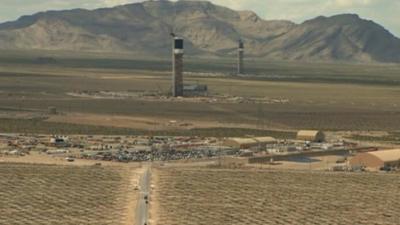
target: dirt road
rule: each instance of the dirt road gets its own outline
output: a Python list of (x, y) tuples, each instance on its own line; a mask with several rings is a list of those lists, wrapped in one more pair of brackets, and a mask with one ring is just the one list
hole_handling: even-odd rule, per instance
[(140, 179), (139, 183), (139, 187), (140, 191), (137, 205), (136, 216), (136, 225), (146, 225), (150, 223), (148, 223), (149, 215), (149, 207), (148, 203), (150, 199), (150, 180), (151, 176), (150, 167), (146, 165), (146, 168)]

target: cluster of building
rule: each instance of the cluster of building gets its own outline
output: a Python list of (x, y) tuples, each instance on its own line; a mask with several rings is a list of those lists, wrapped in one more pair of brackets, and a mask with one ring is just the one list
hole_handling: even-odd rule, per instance
[(274, 155), (285, 154), (293, 152), (300, 152), (314, 150), (323, 150), (342, 149), (345, 147), (345, 143), (340, 141), (332, 143), (325, 142), (325, 136), (323, 132), (319, 131), (303, 130), (298, 132), (295, 140), (279, 140), (273, 137), (259, 137), (237, 138), (232, 138), (224, 140), (224, 145), (228, 146), (233, 148), (240, 149), (241, 156), (252, 156), (263, 155), (267, 154), (270, 155)]
[(324, 132), (304, 130), (297, 133), (296, 139), (290, 140), (282, 140), (271, 137), (220, 138), (156, 136), (151, 137), (145, 136), (93, 136), (89, 135), (71, 136), (57, 136), (39, 135), (35, 136), (12, 134), (0, 134), (0, 155), (17, 156), (27, 156), (32, 150), (55, 157), (80, 158), (85, 159), (124, 162), (162, 161), (208, 159), (220, 157), (244, 157), (249, 159), (249, 163), (267, 163), (273, 159), (278, 161), (284, 160), (288, 157), (310, 157), (324, 155), (337, 154), (345, 156), (345, 160), (337, 163), (338, 170), (364, 170), (375, 171), (380, 170), (391, 171), (400, 169), (400, 149), (378, 151), (374, 149), (355, 151), (356, 145), (342, 141), (326, 142)]
[(321, 131), (313, 130), (302, 130), (297, 133), (296, 140), (279, 140), (272, 137), (262, 137), (234, 138), (225, 140), (225, 145), (235, 148), (240, 149), (239, 154), (241, 156), (249, 157), (249, 163), (267, 163), (275, 161), (273, 160), (284, 161), (289, 159), (300, 158), (315, 157), (332, 155), (339, 156), (343, 156), (332, 169), (339, 171), (396, 171), (400, 170), (400, 149), (379, 150), (376, 148), (368, 148), (358, 147), (353, 143), (347, 143), (343, 141), (330, 142), (326, 142), (325, 134)]
[(69, 136), (54, 136), (40, 135), (36, 136), (14, 135), (4, 135), (0, 137), (0, 155), (24, 156), (33, 151), (39, 152), (53, 157), (70, 158), (80, 158), (84, 159), (126, 162), (161, 161), (201, 159), (207, 159), (222, 156), (237, 156), (239, 150), (224, 146), (220, 139), (216, 138), (184, 137), (156, 136), (151, 137), (145, 136), (93, 136), (89, 135)]
[(1, 146), (0, 153), (19, 155), (29, 154), (30, 150), (44, 153), (53, 156), (82, 158), (98, 160), (119, 161), (127, 162), (132, 161), (163, 161), (189, 159), (201, 159), (225, 156), (241, 156), (245, 157), (252, 156), (262, 151), (272, 154), (277, 154), (292, 151), (299, 151), (303, 150), (305, 141), (322, 141), (323, 137), (317, 132), (314, 138), (307, 136), (299, 136), (299, 138), (303, 138), (302, 145), (295, 146), (296, 141), (279, 140), (272, 137), (223, 138), (181, 137), (159, 136), (152, 137), (142, 136), (93, 136), (89, 135), (71, 136), (55, 136), (41, 135), (35, 136), (13, 135), (3, 135), (0, 139)]

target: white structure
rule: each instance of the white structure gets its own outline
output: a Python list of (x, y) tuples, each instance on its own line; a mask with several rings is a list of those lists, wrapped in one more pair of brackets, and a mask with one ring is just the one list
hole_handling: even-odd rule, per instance
[(312, 142), (324, 142), (325, 140), (325, 135), (322, 131), (314, 130), (302, 130), (297, 133), (297, 140), (307, 141)]

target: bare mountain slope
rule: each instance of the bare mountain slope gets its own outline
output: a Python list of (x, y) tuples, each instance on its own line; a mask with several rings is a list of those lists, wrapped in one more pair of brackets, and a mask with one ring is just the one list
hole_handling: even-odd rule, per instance
[(16, 21), (0, 24), (0, 48), (7, 49), (34, 49), (109, 52), (140, 52), (156, 55), (164, 55), (169, 54), (170, 43), (169, 34), (172, 30), (187, 39), (188, 54), (196, 55), (207, 54), (222, 56), (235, 54), (237, 39), (242, 38), (246, 44), (246, 53), (253, 56), (275, 59), (294, 60), (351, 61), (366, 62), (370, 61), (387, 62), (400, 62), (400, 40), (379, 25), (371, 21), (364, 20), (355, 15), (339, 15), (331, 17), (319, 17), (300, 24), (296, 24), (289, 21), (267, 21), (260, 18), (254, 13), (249, 11), (236, 11), (207, 2), (199, 1), (180, 1), (176, 2), (162, 1), (148, 1), (146, 2), (94, 10), (85, 10), (79, 9), (63, 11), (50, 11), (22, 17)]

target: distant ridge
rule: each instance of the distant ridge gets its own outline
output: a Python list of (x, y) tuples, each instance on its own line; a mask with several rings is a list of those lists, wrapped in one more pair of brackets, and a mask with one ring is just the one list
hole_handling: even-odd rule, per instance
[(144, 53), (152, 55), (169, 55), (170, 41), (168, 35), (172, 29), (187, 40), (188, 53), (194, 56), (206, 55), (223, 56), (236, 54), (236, 42), (240, 38), (246, 42), (246, 54), (257, 57), (280, 60), (322, 61), (384, 62), (400, 63), (400, 40), (380, 25), (368, 20), (362, 19), (356, 15), (348, 14), (326, 17), (320, 17), (298, 24), (288, 21), (275, 20), (269, 21), (263, 20), (252, 11), (236, 11), (204, 1), (147, 1), (147, 2), (131, 4), (109, 8), (90, 10), (77, 9), (73, 10), (40, 12), (31, 16), (24, 16), (16, 21), (0, 24), (0, 49), (34, 49), (103, 52), (123, 52)]

